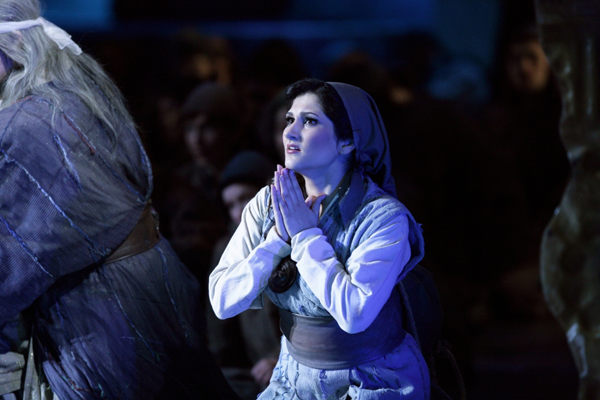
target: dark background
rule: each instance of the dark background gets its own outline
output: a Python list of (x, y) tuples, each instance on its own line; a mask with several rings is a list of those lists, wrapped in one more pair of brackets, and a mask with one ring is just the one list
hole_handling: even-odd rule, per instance
[[(148, 108), (148, 98), (170, 89), (172, 74), (174, 37), (183, 28), (190, 27), (207, 36), (224, 38), (230, 43), (239, 76), (266, 79), (285, 69), (289, 76), (309, 76), (326, 79), (333, 63), (344, 55), (357, 50), (367, 53), (380, 64), (390, 69), (402, 67), (403, 63), (413, 63), (414, 79), (428, 95), (442, 102), (435, 105), (449, 113), (457, 107), (467, 120), (476, 119), (479, 112), (492, 99), (500, 67), (499, 54), (508, 33), (515, 27), (535, 19), (533, 3), (521, 0), (338, 0), (316, 1), (286, 0), (168, 0), (46, 0), (45, 17), (67, 30), (80, 45), (100, 61), (122, 90), (146, 140), (151, 141), (154, 130)], [(453, 290), (446, 290), (442, 281), (441, 296), (446, 308), (446, 318), (454, 321), (454, 328), (446, 332), (464, 374), (468, 399), (576, 399), (577, 376), (563, 333), (548, 311), (541, 317), (503, 318), (502, 311), (491, 316), (476, 307), (461, 309), (463, 303), (455, 301)], [(261, 46), (270, 39), (281, 39), (295, 51), (283, 46), (279, 55), (260, 53)], [(443, 280), (456, 267), (449, 264), (432, 268)], [(257, 72), (252, 66), (260, 64), (260, 56), (269, 57), (268, 69)], [(461, 312), (475, 314), (461, 331)], [(456, 196), (468, 199), (471, 194), (468, 187), (461, 187)], [(445, 130), (446, 126), (441, 123), (431, 129)], [(458, 173), (470, 173), (457, 166)], [(484, 287), (490, 277), (482, 278)], [(275, 82), (284, 85), (292, 82)]]

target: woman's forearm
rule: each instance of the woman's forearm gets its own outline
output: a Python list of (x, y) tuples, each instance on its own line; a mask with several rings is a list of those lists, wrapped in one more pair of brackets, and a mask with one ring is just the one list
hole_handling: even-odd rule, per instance
[(209, 280), (209, 299), (217, 317), (222, 319), (232, 317), (249, 308), (253, 302), (266, 286), (270, 275), (274, 267), (286, 256), (290, 253), (290, 246), (279, 237), (274, 229), (270, 230), (265, 240), (262, 242), (262, 228), (266, 212), (265, 206), (267, 193), (264, 188), (251, 200), (243, 211), (242, 220), (227, 246), (218, 264), (211, 274)]
[(232, 238), (215, 270), (211, 274), (209, 280), (209, 298), (216, 315), (221, 319), (230, 318), (249, 308), (258, 295), (262, 292), (267, 285), (269, 277), (273, 269), (282, 259), (290, 253), (290, 246), (281, 239), (274, 230), (270, 230), (266, 240), (247, 253), (247, 247), (243, 244), (244, 238)]

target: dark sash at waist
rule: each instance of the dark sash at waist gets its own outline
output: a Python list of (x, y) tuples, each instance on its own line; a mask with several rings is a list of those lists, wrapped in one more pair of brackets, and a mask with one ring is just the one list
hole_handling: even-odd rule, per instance
[(286, 338), (288, 351), (297, 362), (312, 368), (328, 370), (347, 369), (375, 360), (387, 354), (400, 345), (406, 333), (402, 327), (401, 302), (396, 290), (394, 289), (390, 298), (384, 306), (375, 320), (365, 331), (354, 334), (350, 334), (342, 330), (333, 317), (312, 317), (295, 314), (280, 308), (280, 328)]

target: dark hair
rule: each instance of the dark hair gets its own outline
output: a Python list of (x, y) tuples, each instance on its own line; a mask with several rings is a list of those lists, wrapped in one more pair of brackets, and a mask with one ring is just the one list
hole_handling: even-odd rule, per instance
[(255, 186), (259, 189), (268, 184), (269, 180), (273, 175), (274, 166), (270, 159), (261, 153), (251, 150), (246, 150), (238, 153), (228, 162), (220, 176), (218, 183), (221, 191), (226, 187), (235, 183), (245, 183)]
[(537, 25), (533, 24), (526, 24), (516, 29), (509, 33), (507, 40), (507, 45), (521, 44), (526, 43), (532, 41), (540, 41), (539, 34)]
[(340, 96), (334, 88), (326, 82), (320, 80), (307, 78), (296, 82), (292, 84), (287, 88), (285, 96), (287, 107), (290, 108), (295, 98), (307, 93), (313, 93), (318, 97), (321, 107), (326, 116), (331, 120), (334, 126), (335, 134), (338, 140), (348, 140), (353, 143), (353, 133), (348, 113)]

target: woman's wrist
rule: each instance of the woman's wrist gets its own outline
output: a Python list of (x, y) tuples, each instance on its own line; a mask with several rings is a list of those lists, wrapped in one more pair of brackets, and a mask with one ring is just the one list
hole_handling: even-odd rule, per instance
[(289, 234), (285, 237), (281, 234), (277, 228), (278, 227), (274, 227), (273, 229), (277, 235), (281, 240), (289, 245), (291, 242), (291, 237)]
[(275, 251), (276, 255), (282, 258), (288, 256), (291, 252), (291, 244), (283, 239), (274, 227), (268, 232), (265, 242), (266, 245), (273, 250), (277, 249), (279, 251)]

